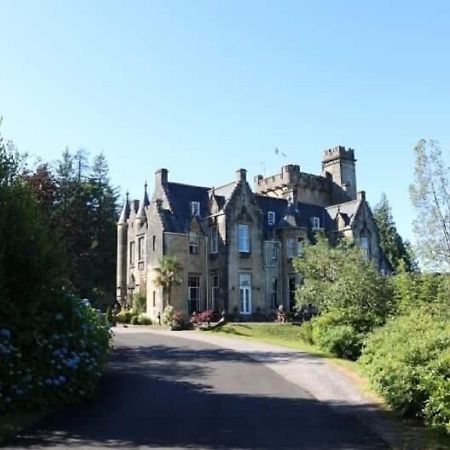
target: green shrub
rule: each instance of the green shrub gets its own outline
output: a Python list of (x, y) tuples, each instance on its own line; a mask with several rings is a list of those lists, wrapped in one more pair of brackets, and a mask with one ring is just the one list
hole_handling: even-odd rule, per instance
[(149, 317), (144, 314), (140, 314), (138, 317), (138, 324), (141, 325), (152, 325), (152, 321), (150, 317)]
[(134, 325), (138, 325), (139, 323), (139, 321), (138, 316), (134, 315), (131, 317), (130, 324)]
[(426, 423), (432, 427), (450, 432), (450, 315), (446, 309), (437, 314), (431, 314), (426, 307), (390, 320), (384, 327), (373, 332), (367, 341), (360, 362), (375, 388), (384, 396), (388, 404), (406, 416), (422, 417)]
[(65, 299), (54, 300), (53, 311), (49, 306), (39, 317), (39, 321), (33, 329), (23, 330), (19, 324), (11, 323), (0, 330), (0, 353), (2, 360), (0, 367), (0, 411), (31, 408), (40, 408), (65, 404), (76, 403), (93, 393), (106, 364), (110, 349), (110, 328), (104, 325), (96, 312), (87, 303), (68, 295)]
[(167, 306), (166, 306), (163, 312), (161, 319), (163, 325), (167, 327), (170, 327), (172, 323), (173, 318), (175, 313), (173, 306), (169, 305)]
[(336, 356), (352, 360), (356, 360), (361, 353), (363, 338), (363, 334), (356, 331), (351, 325), (345, 324), (341, 324), (339, 318), (329, 313), (312, 320), (312, 340), (322, 349), (328, 352), (335, 354)]
[(189, 329), (193, 326), (186, 315), (179, 311), (175, 311), (177, 312), (174, 312), (170, 326), (170, 329), (174, 331), (179, 331)]
[(309, 321), (307, 322), (303, 322), (301, 326), (299, 328), (299, 335), (300, 339), (309, 344), (313, 344), (314, 343), (312, 331), (313, 331), (312, 327), (312, 323), (313, 322)]
[(123, 310), (119, 312), (116, 317), (118, 323), (127, 324), (131, 323), (131, 320), (134, 315), (132, 311), (128, 310)]
[(132, 310), (135, 315), (139, 315), (146, 312), (146, 297), (141, 294), (134, 294), (133, 297), (132, 306)]

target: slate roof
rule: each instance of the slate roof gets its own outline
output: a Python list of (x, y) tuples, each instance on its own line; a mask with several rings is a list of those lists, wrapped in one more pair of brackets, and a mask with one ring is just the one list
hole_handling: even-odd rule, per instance
[(359, 200), (353, 200), (347, 202), (331, 206), (325, 208), (332, 219), (336, 217), (339, 212), (344, 220), (346, 226), (349, 226), (356, 213), (358, 209), (359, 204)]
[[(275, 229), (299, 227), (311, 230), (311, 217), (320, 217), (320, 225), (326, 232), (334, 231), (336, 227), (334, 220), (339, 210), (345, 222), (349, 226), (357, 210), (359, 204), (358, 200), (351, 201), (327, 207), (299, 202), (294, 205), (289, 205), (287, 200), (258, 194), (253, 194), (263, 214), (264, 231), (267, 236)], [(223, 209), (235, 190), (237, 182), (233, 182), (217, 188), (213, 188), (168, 182), (166, 186), (166, 190), (173, 213), (167, 209), (161, 210), (160, 215), (165, 231), (184, 233), (189, 232), (190, 224), (192, 219), (191, 202), (197, 200), (200, 204), (200, 219), (211, 214), (209, 208), (211, 195), (214, 195), (220, 209)], [(274, 211), (275, 217), (275, 225), (268, 225), (268, 211)]]
[(200, 202), (200, 218), (209, 215), (209, 200), (208, 191), (211, 189), (207, 187), (195, 186), (171, 182), (167, 182), (167, 191), (169, 196), (169, 200), (173, 209), (174, 213), (173, 215), (168, 211), (164, 213), (164, 219), (167, 224), (167, 231), (184, 233), (188, 231), (192, 217), (191, 206), (191, 202), (196, 201)]

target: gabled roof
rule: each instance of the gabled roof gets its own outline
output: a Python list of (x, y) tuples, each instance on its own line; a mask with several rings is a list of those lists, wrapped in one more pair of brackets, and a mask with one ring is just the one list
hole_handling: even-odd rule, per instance
[(352, 222), (355, 217), (360, 205), (361, 201), (357, 199), (327, 207), (326, 208), (327, 212), (333, 221), (339, 213), (343, 219), (346, 226), (350, 226)]
[(200, 216), (203, 217), (209, 215), (209, 201), (208, 192), (210, 188), (206, 187), (196, 186), (171, 182), (167, 182), (167, 189), (174, 214), (172, 214), (168, 211), (163, 212), (165, 225), (167, 225), (166, 231), (168, 231), (184, 233), (188, 231), (192, 217), (191, 202), (200, 202)]

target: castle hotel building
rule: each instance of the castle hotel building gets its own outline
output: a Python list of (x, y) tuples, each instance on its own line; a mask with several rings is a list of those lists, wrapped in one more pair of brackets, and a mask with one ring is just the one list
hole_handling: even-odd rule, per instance
[(301, 256), (303, 246), (316, 232), (323, 231), (333, 243), (339, 235), (355, 240), (381, 271), (390, 272), (391, 268), (380, 248), (377, 228), (363, 191), (357, 192), (354, 150), (338, 147), (324, 151), (321, 176), (302, 172), (298, 165), (285, 165), (278, 174), (265, 178), (260, 175), (255, 177), (253, 191), (246, 177), (246, 170), (238, 169), (234, 181), (220, 187), (193, 186), (170, 181), (167, 168), (156, 171), (153, 193), (150, 199), (145, 185), (143, 200), (126, 200), (118, 222), (117, 283), (117, 300), (122, 304), (129, 304), (133, 294), (140, 293), (146, 297), (148, 314), (154, 318), (164, 310), (166, 298), (162, 289), (154, 284), (155, 270), (164, 254), (175, 256), (183, 268), (182, 285), (172, 288), (172, 303), (175, 309), (189, 313), (212, 309), (246, 317), (256, 312), (267, 313), (277, 309), (280, 304), (290, 311), (295, 304), (295, 288), (298, 281), (292, 265), (293, 257)]

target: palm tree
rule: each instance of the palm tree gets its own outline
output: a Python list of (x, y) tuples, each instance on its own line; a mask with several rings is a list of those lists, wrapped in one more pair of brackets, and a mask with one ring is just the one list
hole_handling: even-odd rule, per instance
[(178, 262), (176, 256), (163, 256), (159, 262), (159, 267), (155, 268), (156, 275), (154, 279), (155, 286), (162, 287), (167, 296), (167, 304), (170, 305), (171, 303), (171, 292), (173, 286), (178, 286), (182, 284), (183, 280), (181, 276), (183, 269), (182, 265)]

